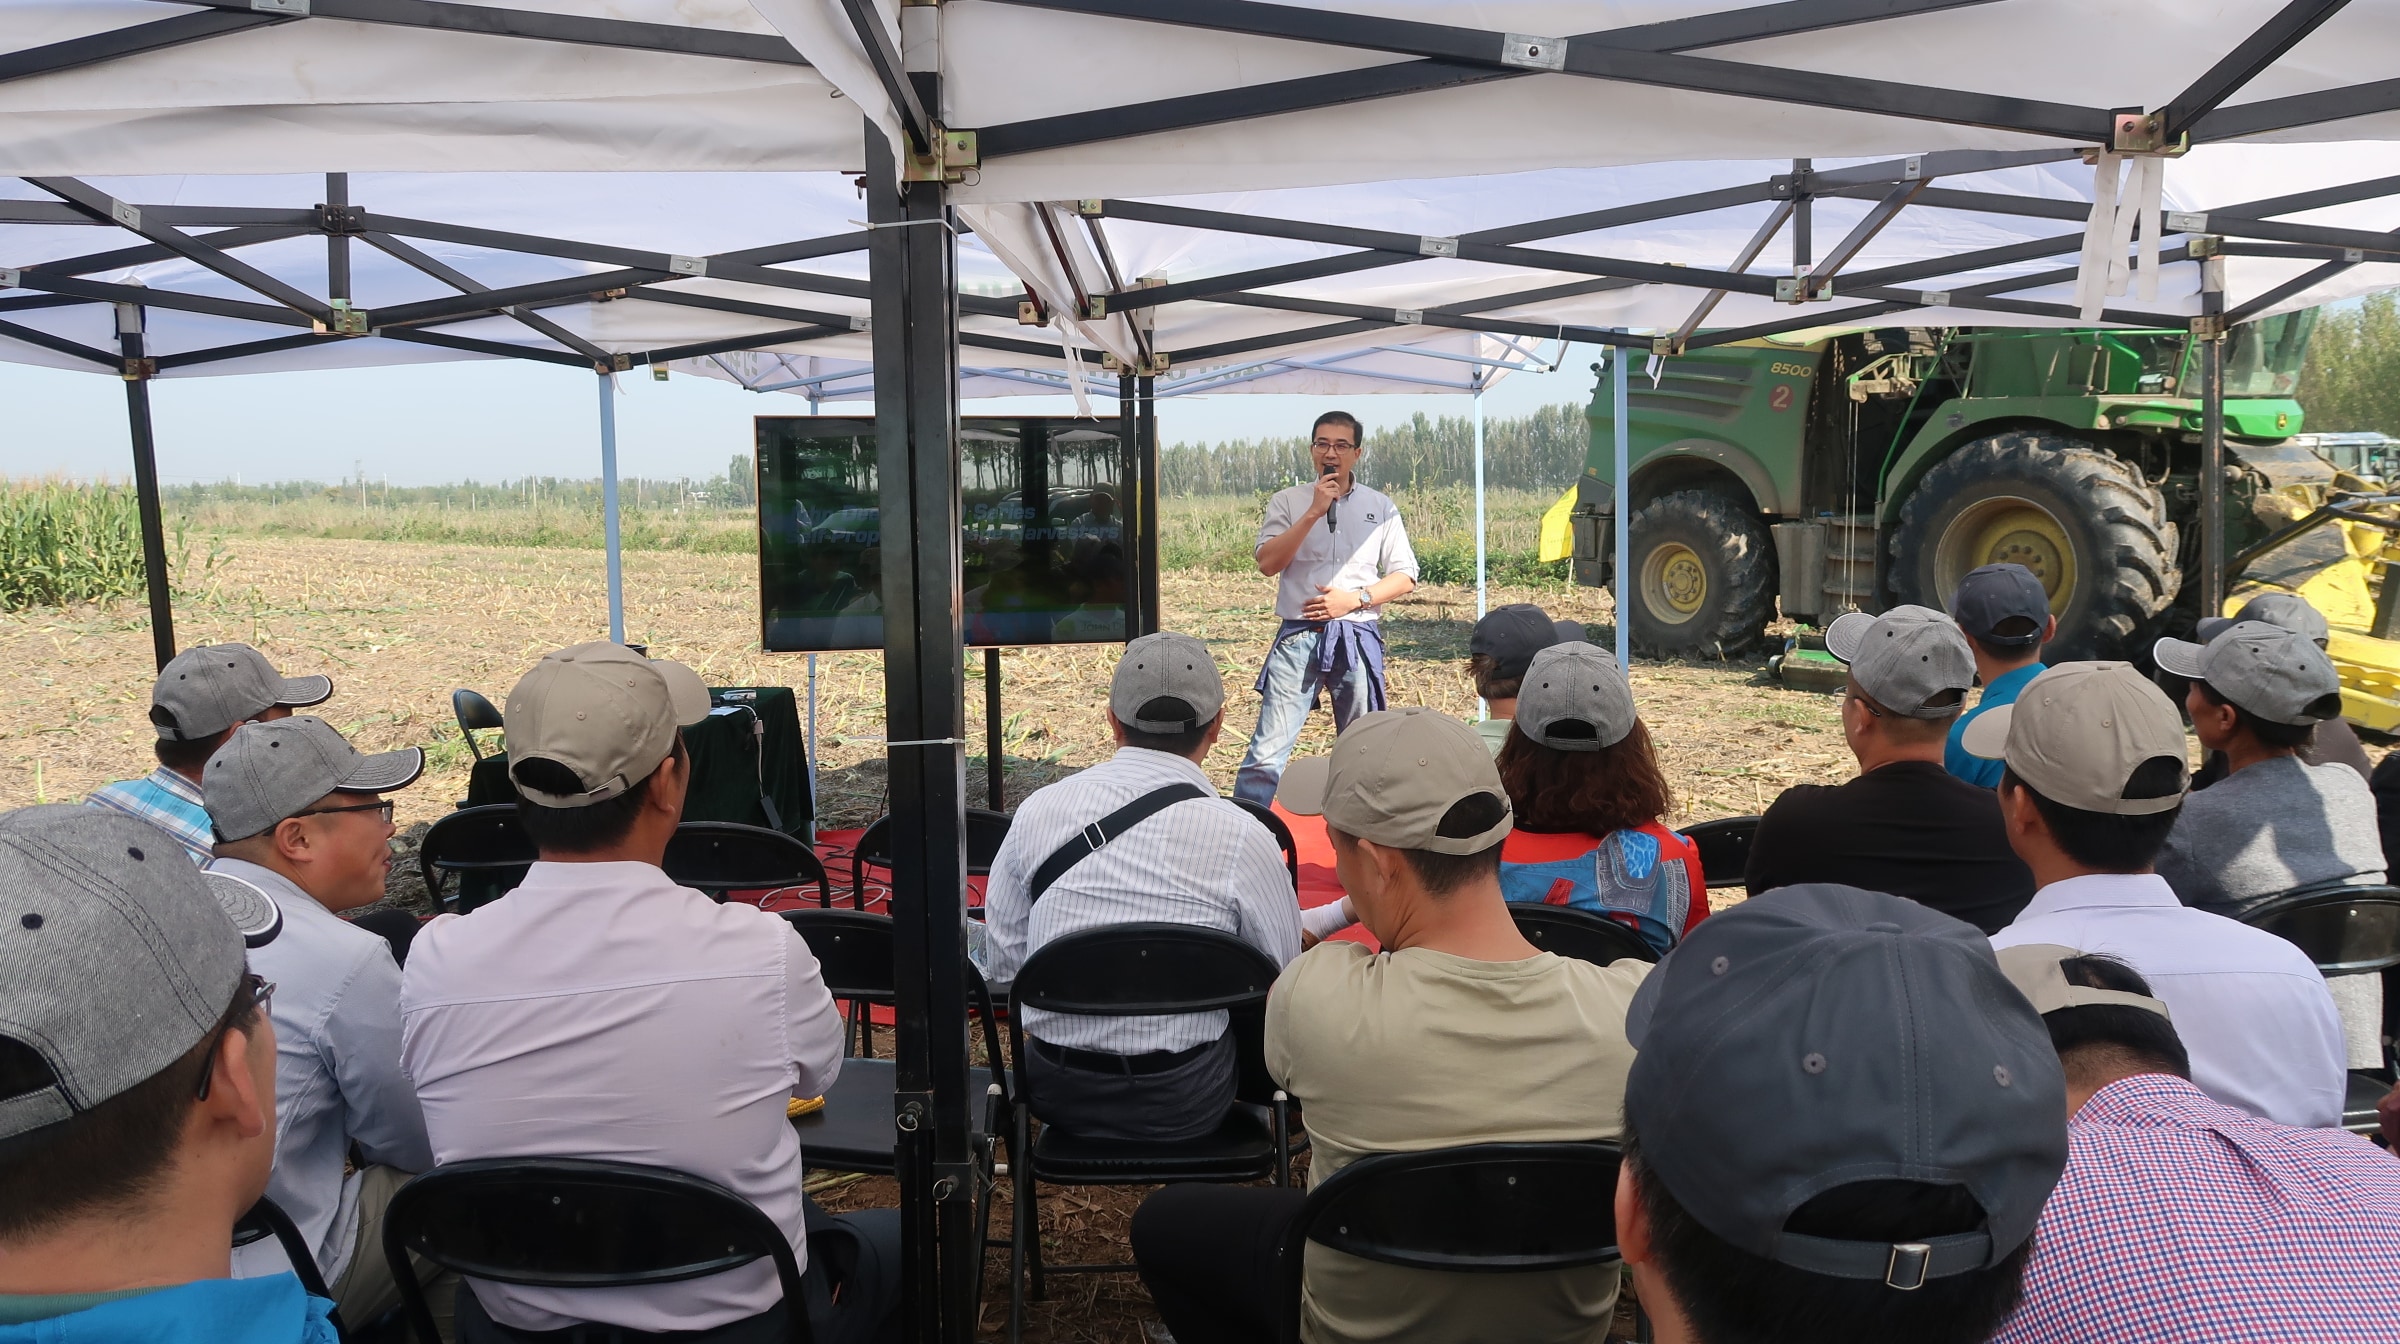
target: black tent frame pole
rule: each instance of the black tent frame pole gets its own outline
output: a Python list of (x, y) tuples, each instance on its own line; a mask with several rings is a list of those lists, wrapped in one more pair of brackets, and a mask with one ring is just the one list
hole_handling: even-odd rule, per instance
[(2224, 411), (2224, 262), (2214, 255), (2202, 259), (2201, 320), (2194, 326), (2199, 333), (2202, 416), (2202, 460), (2200, 474), (2200, 521), (2202, 532), (2199, 615), (2202, 620), (2220, 615), (2226, 597), (2224, 490), (2225, 438)]
[(117, 311), (142, 548), (156, 664), (161, 671), (176, 655), (170, 580), (163, 529), (163, 508), (156, 464), (153, 422), (147, 385), (154, 366), (145, 356), (144, 317), (141, 307), (119, 304)]
[(1154, 633), (1161, 629), (1162, 609), (1159, 586), (1159, 549), (1162, 526), (1159, 476), (1161, 471), (1154, 375), (1144, 374), (1134, 380), (1138, 423), (1138, 459), (1140, 466), (1140, 528), (1138, 539), (1142, 563), (1141, 568), (1143, 633)]
[(1129, 370), (1118, 377), (1119, 508), (1118, 516), (1125, 575), (1125, 637), (1129, 640), (1155, 628), (1154, 616), (1146, 610), (1138, 544), (1143, 520), (1140, 504), (1141, 458), (1137, 379)]
[[(970, 1339), (982, 1248), (974, 1218), (981, 1178), (970, 1153), (965, 975), (964, 665), (958, 399), (958, 315), (954, 224), (940, 182), (901, 182), (892, 150), (870, 124), (866, 137), (881, 546), (884, 559), (884, 656), (890, 813), (892, 819), (896, 1010), (895, 1167), (902, 1195), (904, 1338), (916, 1344)], [(932, 77), (918, 75), (921, 96), (938, 105)]]
[(987, 753), (987, 807), (994, 812), (1007, 812), (1004, 777), (1004, 710), (1003, 705), (1001, 651), (998, 646), (985, 648), (983, 668), (984, 685), (985, 737)]

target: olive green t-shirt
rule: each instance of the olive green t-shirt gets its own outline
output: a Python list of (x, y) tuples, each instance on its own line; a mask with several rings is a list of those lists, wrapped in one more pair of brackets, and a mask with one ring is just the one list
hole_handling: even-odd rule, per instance
[[(1267, 1003), (1266, 1054), (1272, 1076), (1301, 1104), (1312, 1148), (1311, 1185), (1362, 1156), (1484, 1143), (1614, 1139), (1620, 1131), (1625, 1081), (1634, 1053), (1624, 1034), (1626, 1007), (1650, 964), (1627, 959), (1605, 968), (1544, 952), (1518, 962), (1482, 962), (1424, 949), (1374, 954), (1352, 941), (1327, 941), (1296, 959), (1283, 971)], [(1408, 1270), (1358, 1259), (1312, 1243), (1306, 1249), (1302, 1335), (1307, 1344), (1364, 1344), (1368, 1341), (1505, 1341), (1509, 1344), (1599, 1344), (1612, 1317), (1621, 1270), (1615, 1263), (1539, 1275), (1451, 1274)]]

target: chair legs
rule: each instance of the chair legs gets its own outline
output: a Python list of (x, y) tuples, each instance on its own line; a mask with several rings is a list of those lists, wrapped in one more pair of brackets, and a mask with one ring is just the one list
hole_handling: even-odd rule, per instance
[(1021, 1340), (1028, 1273), (1038, 1248), (1038, 1225), (1033, 1204), (1034, 1194), (1030, 1160), (1030, 1121), (1024, 1107), (1018, 1105), (1012, 1118), (1010, 1146), (1010, 1172), (1013, 1193), (1010, 1268), (1010, 1304), (1008, 1338), (1014, 1344)]
[(1287, 1092), (1277, 1088), (1272, 1098), (1273, 1126), (1273, 1139), (1275, 1151), (1275, 1182), (1278, 1187), (1289, 1187), (1291, 1183), (1291, 1157), (1289, 1135), (1289, 1105)]

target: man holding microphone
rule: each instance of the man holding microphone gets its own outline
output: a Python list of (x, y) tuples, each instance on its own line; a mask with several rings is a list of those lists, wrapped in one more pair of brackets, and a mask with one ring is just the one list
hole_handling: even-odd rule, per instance
[(1263, 804), (1270, 802), (1302, 728), (1322, 689), (1330, 694), (1337, 731), (1362, 714), (1386, 708), (1382, 641), (1376, 616), (1379, 606), (1414, 590), (1418, 568), (1396, 505), (1390, 497), (1356, 482), (1354, 472), (1362, 454), (1362, 429), (1354, 416), (1336, 410), (1320, 416), (1313, 427), (1311, 453), (1319, 478), (1278, 492), (1268, 502), (1255, 554), (1260, 573), (1279, 577), (1276, 609), (1282, 624), (1255, 685), (1263, 700), (1259, 720), (1235, 783), (1235, 797)]

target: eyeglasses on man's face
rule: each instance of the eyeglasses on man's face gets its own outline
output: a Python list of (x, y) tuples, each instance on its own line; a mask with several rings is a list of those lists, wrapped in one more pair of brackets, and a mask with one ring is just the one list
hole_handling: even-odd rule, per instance
[(295, 814), (302, 817), (372, 812), (379, 814), (379, 820), (386, 824), (392, 824), (394, 816), (394, 802), (388, 799), (368, 803), (336, 807), (315, 809)]
[[(196, 1096), (197, 1100), (205, 1101), (210, 1095), (216, 1058), (221, 1053), (226, 1034), (236, 1028), (228, 1027), (213, 1038), (204, 1058)], [(276, 987), (274, 983), (255, 973), (245, 973), (243, 982), (252, 1001), (262, 1015), (271, 1011), (271, 1002)]]
[(1312, 448), (1321, 451), (1327, 450), (1338, 451), (1355, 451), (1357, 446), (1354, 442), (1323, 437), (1319, 437), (1313, 440)]

